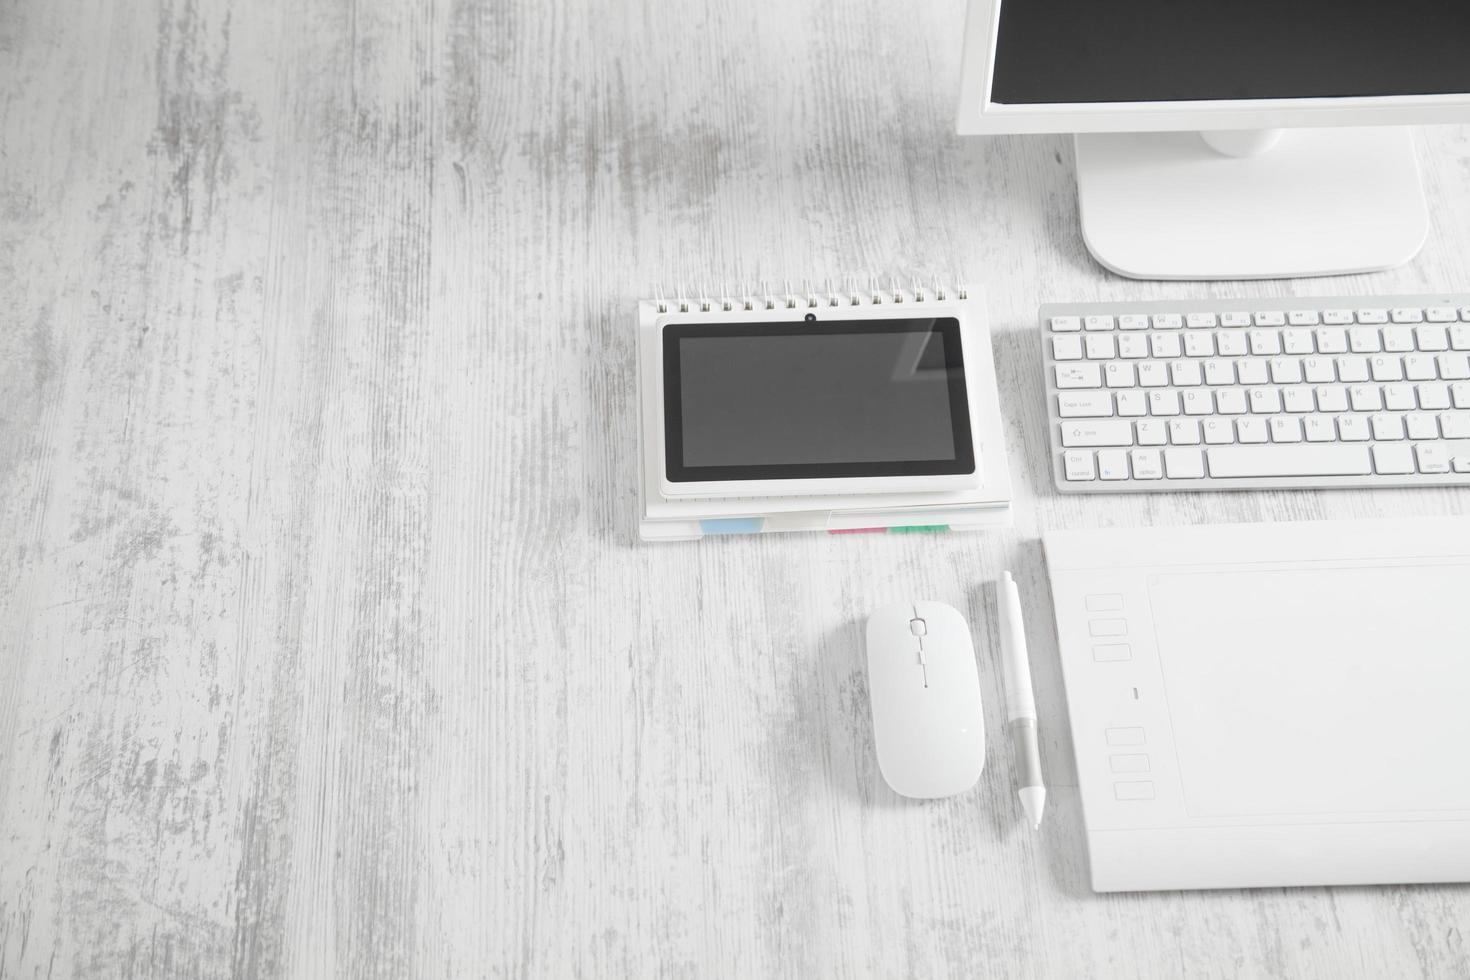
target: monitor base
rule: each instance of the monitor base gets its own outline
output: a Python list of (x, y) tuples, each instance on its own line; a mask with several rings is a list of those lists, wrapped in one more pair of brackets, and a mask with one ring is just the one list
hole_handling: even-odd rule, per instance
[(1374, 272), (1404, 264), (1418, 252), (1427, 236), (1428, 220), (1411, 130), (1399, 127), (1288, 129), (1261, 153), (1230, 157), (1214, 149), (1196, 132), (1080, 134), (1075, 137), (1079, 209), (1084, 240), (1090, 252), (1104, 267), (1129, 278), (1184, 280), (1261, 279)]

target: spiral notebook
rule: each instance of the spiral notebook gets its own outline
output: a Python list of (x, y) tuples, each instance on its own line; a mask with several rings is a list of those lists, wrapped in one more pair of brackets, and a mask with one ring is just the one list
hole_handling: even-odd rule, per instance
[[(638, 303), (639, 359), (639, 530), (642, 540), (689, 540), (711, 535), (806, 531), (835, 533), (898, 533), (982, 529), (1009, 524), (1011, 491), (995, 377), (993, 355), (982, 291), (972, 286), (928, 282), (903, 285), (890, 281), (887, 287), (757, 290), (715, 294), (655, 291), (654, 298)], [(950, 322), (958, 324), (974, 462), (969, 486), (945, 486), (943, 479), (917, 479), (900, 492), (815, 492), (753, 496), (732, 495), (689, 499), (670, 495), (665, 460), (665, 327), (688, 325), (715, 325), (712, 329), (779, 334), (785, 325), (797, 333), (802, 323), (821, 320), (853, 322), (860, 331), (903, 330), (906, 323)], [(859, 420), (838, 434), (850, 440), (865, 435)]]

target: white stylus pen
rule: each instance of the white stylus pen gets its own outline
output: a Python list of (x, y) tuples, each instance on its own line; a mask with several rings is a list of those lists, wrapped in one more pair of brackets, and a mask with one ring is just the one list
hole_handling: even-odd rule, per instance
[(1033, 826), (1039, 828), (1045, 799), (1045, 789), (1040, 765), (1036, 711), (1018, 589), (1010, 572), (1006, 570), (998, 586), (998, 599), (1001, 647), (1008, 725), (1012, 738), (1013, 750), (1018, 776), (1018, 793), (1022, 807)]

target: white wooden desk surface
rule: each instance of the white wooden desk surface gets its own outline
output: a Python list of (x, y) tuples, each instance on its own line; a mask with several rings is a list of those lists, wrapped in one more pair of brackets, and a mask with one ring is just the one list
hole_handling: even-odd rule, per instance
[[(457, 0), (12, 0), (0, 9), (0, 973), (7, 977), (589, 975), (1463, 976), (1470, 971), (1470, 888), (1429, 887), (1095, 896), (1090, 891), (1038, 534), (1043, 528), (1458, 512), (1466, 492), (1422, 491), (1061, 498), (1048, 487), (1033, 313), (1042, 300), (1470, 288), (1470, 129), (1427, 130), (1420, 139), (1435, 223), (1423, 255), (1401, 271), (1338, 281), (1207, 286), (1132, 283), (1101, 272), (1078, 238), (1070, 142), (1062, 138), (959, 139), (951, 132), (962, 3)], [(1013, 530), (988, 536), (777, 536), (658, 547), (635, 542), (634, 301), (656, 281), (864, 272), (960, 272), (988, 287), (1018, 500)], [(975, 627), (994, 750), (975, 793), (929, 806), (902, 802), (883, 786), (872, 752), (860, 624), (879, 602), (918, 594), (956, 604)], [(1026, 600), (1053, 796), (1039, 835), (1019, 825), (1000, 725), (991, 579), (1013, 567)]]

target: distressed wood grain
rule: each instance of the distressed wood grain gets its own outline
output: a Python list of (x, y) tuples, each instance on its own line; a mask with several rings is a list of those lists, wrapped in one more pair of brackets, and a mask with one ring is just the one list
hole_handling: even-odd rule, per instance
[[(1043, 528), (1461, 512), (1468, 497), (1453, 490), (1062, 498), (1049, 489), (1033, 315), (1038, 301), (1280, 293), (1464, 290), (1470, 242), (1470, 129), (1431, 128), (1420, 135), (1435, 223), (1424, 252), (1410, 267), (1375, 276), (1250, 286), (1129, 283), (1094, 266), (1077, 233), (1070, 143), (1060, 137), (961, 139), (951, 133), (962, 3), (484, 0), (143, 0), (12, 0), (0, 7), (0, 976), (15, 977), (770, 975), (1461, 976), (1470, 973), (1470, 889), (1426, 887), (1092, 896), (1038, 534)], [(945, 272), (987, 287), (1018, 500), (1014, 528), (985, 537), (768, 537), (652, 547), (636, 544), (633, 302), (656, 282), (839, 276), (866, 271)], [(978, 790), (960, 799), (912, 806), (886, 790), (873, 759), (860, 628), (867, 611), (895, 596), (928, 595), (965, 609), (977, 633), (992, 745), (1002, 745), (991, 578), (1015, 568), (1026, 602), (1054, 804), (1040, 835), (1018, 824), (1008, 756), (994, 750)]]

